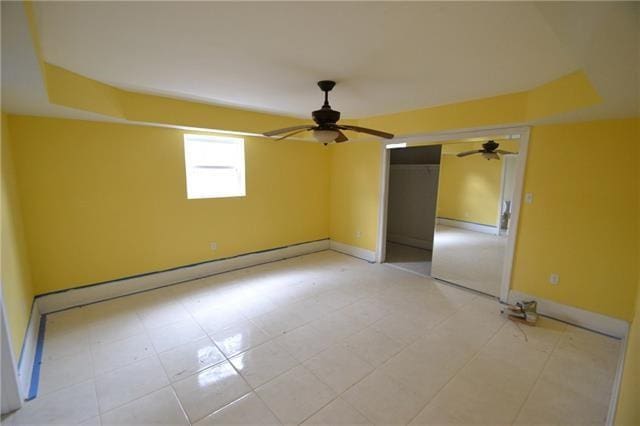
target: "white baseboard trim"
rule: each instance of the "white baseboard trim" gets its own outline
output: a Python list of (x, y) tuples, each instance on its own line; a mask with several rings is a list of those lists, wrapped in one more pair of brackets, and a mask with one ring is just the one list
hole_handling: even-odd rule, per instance
[(19, 361), (17, 367), (17, 371), (20, 390), (23, 399), (26, 399), (29, 394), (31, 383), (32, 373), (34, 369), (34, 363), (38, 342), (38, 335), (40, 326), (41, 314), (38, 303), (33, 303), (30, 317), (24, 339)]
[(622, 383), (622, 381), (629, 335), (628, 337), (629, 330), (624, 337), (621, 342), (619, 356), (611, 394), (608, 412), (605, 423), (606, 426), (614, 426), (618, 400)]
[[(65, 291), (43, 295), (36, 298), (36, 303), (40, 313), (45, 314), (130, 294), (162, 287), (169, 285), (243, 268), (330, 249), (330, 243), (327, 239), (294, 245), (207, 262), (113, 281), (71, 289)], [(38, 321), (35, 321), (36, 335), (37, 331)]]
[(405, 245), (421, 248), (428, 250), (432, 250), (433, 246), (433, 241), (430, 241), (411, 237), (398, 234), (388, 233), (387, 236), (387, 240), (393, 242)]
[(349, 245), (335, 241), (331, 240), (330, 243), (330, 249), (341, 253), (349, 255), (371, 262), (375, 262), (376, 258), (376, 253), (373, 251)]
[(588, 311), (578, 308), (543, 299), (523, 293), (517, 291), (511, 290), (509, 294), (508, 301), (510, 303), (526, 300), (536, 300), (538, 303), (538, 312), (546, 316), (556, 319), (581, 327), (614, 337), (622, 339), (628, 334), (629, 325), (626, 321), (601, 314)]
[(442, 225), (475, 231), (478, 232), (495, 235), (498, 233), (497, 227), (470, 222), (463, 221), (444, 218), (437, 218), (435, 223)]

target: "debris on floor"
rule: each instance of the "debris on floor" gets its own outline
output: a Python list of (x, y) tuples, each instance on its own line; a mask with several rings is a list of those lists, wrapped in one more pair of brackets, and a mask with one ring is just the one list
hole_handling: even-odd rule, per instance
[(522, 302), (517, 302), (515, 305), (511, 304), (506, 304), (502, 307), (501, 312), (503, 314), (507, 314), (508, 318), (514, 321), (525, 323), (525, 324), (535, 326), (538, 319), (537, 306), (537, 301), (524, 301)]

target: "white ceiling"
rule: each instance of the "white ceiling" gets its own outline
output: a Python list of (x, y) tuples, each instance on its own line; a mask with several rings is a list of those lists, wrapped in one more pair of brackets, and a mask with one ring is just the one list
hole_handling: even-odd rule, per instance
[(95, 79), (123, 87), (306, 117), (321, 104), (321, 93), (315, 84), (319, 79), (335, 79), (339, 84), (332, 96), (335, 106), (348, 118), (388, 113), (524, 90), (576, 70), (579, 66), (563, 49), (556, 36), (536, 7), (528, 3), (411, 3), (257, 2), (40, 2), (37, 7), (44, 55), (47, 61)]
[(1, 40), (2, 66), (1, 70), (2, 102), (2, 111), (17, 114), (27, 115), (48, 116), (94, 120), (104, 120), (109, 118), (99, 115), (51, 104), (48, 99), (38, 62), (27, 24), (25, 12), (21, 2), (2, 2)]
[[(314, 83), (321, 79), (334, 79), (339, 82), (331, 97), (332, 105), (347, 117), (361, 117), (427, 107), (529, 89), (576, 70), (584, 68), (606, 102), (590, 112), (604, 116), (629, 116), (638, 112), (638, 15), (638, 3), (541, 3), (340, 2), (38, 2), (36, 8), (43, 51), (46, 61), (121, 88), (304, 117), (321, 105), (321, 93)], [(5, 27), (8, 20), (3, 16), (2, 72), (14, 78), (3, 78), (3, 109), (12, 112), (36, 107), (43, 100), (25, 102), (29, 92), (44, 94), (33, 52), (23, 46), (5, 46)], [(30, 43), (24, 21), (17, 21), (12, 33), (23, 31), (22, 43)], [(21, 86), (12, 99), (4, 95), (16, 85)], [(3, 14), (11, 8), (3, 1)]]

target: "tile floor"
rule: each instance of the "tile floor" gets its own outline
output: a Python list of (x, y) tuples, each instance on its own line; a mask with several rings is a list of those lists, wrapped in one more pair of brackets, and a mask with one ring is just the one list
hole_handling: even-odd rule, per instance
[(70, 310), (48, 316), (39, 396), (3, 421), (9, 424), (139, 425), (144, 424), (454, 424), (473, 423), (496, 424), (603, 424), (606, 415), (619, 349), (619, 341), (544, 318), (537, 327), (520, 326), (501, 318), (495, 301), (406, 272), (328, 251), (268, 264)]
[(395, 267), (425, 276), (430, 276), (431, 272), (431, 264), (432, 254), (431, 250), (424, 249), (387, 241), (386, 246), (386, 250), (385, 263)]

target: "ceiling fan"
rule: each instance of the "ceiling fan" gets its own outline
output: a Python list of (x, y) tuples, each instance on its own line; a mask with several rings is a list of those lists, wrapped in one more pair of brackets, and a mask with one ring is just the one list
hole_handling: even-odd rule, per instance
[(286, 133), (275, 140), (281, 140), (306, 131), (313, 131), (314, 138), (325, 145), (331, 142), (339, 143), (348, 141), (348, 137), (341, 131), (346, 130), (368, 134), (388, 139), (392, 139), (395, 135), (388, 133), (363, 127), (348, 125), (341, 125), (337, 124), (340, 118), (340, 112), (332, 109), (328, 101), (328, 92), (332, 90), (336, 83), (329, 80), (324, 80), (317, 83), (320, 88), (324, 93), (324, 103), (320, 110), (313, 111), (312, 117), (316, 125), (302, 125), (279, 129), (263, 133), (264, 136), (271, 137)]
[(502, 155), (514, 155), (518, 153), (496, 149), (499, 147), (499, 144), (492, 140), (490, 140), (482, 145), (482, 149), (462, 152), (457, 154), (457, 157), (465, 157), (471, 155), (477, 154), (481, 154), (484, 158), (488, 160), (495, 159), (499, 160), (500, 158), (499, 154)]

